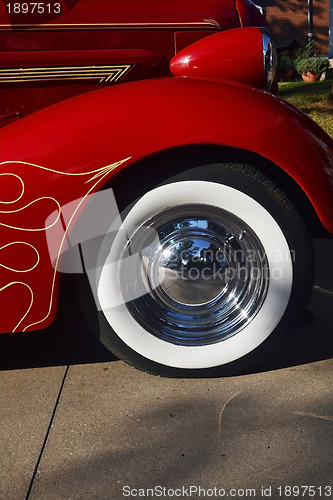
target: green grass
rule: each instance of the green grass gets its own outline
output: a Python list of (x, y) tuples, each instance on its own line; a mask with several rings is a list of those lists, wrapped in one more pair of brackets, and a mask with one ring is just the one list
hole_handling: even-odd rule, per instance
[(280, 96), (284, 99), (300, 109), (314, 120), (333, 138), (333, 105), (332, 84), (332, 80), (312, 83), (296, 82), (280, 83), (279, 86)]

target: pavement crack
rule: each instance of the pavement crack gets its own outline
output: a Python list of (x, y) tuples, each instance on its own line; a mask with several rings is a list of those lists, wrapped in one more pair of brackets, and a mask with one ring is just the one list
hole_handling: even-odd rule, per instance
[(295, 414), (299, 415), (304, 416), (321, 419), (328, 421), (329, 421), (333, 422), (333, 418), (323, 415), (319, 415), (314, 413), (304, 412), (296, 411)]
[(320, 286), (316, 285), (314, 285), (314, 289), (319, 291), (320, 292), (325, 293), (323, 294), (333, 295), (333, 291), (331, 291)]
[(218, 425), (218, 432), (217, 437), (220, 442), (222, 435), (222, 417), (225, 410), (227, 406), (235, 397), (241, 393), (241, 391), (240, 391), (236, 393), (227, 400), (222, 407), (222, 408), (219, 414)]
[(28, 500), (30, 496), (36, 476), (37, 476), (39, 466), (46, 446), (48, 439), (53, 423), (59, 403), (62, 392), (65, 382), (69, 370), (70, 364), (66, 368), (59, 390), (57, 398), (54, 407), (48, 427), (45, 436), (41, 449), (40, 453), (38, 457), (32, 477), (25, 499)]

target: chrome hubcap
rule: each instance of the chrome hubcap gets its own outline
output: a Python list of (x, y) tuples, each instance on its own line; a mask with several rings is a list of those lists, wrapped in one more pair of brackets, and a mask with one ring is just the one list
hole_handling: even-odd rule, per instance
[[(181, 229), (176, 240), (168, 238), (164, 243), (166, 247), (160, 254), (156, 260), (154, 272), (157, 276), (161, 287), (170, 300), (174, 302), (189, 306), (207, 305), (219, 296), (223, 291), (225, 284), (224, 268), (226, 261), (217, 242), (211, 241), (205, 234), (201, 234), (200, 227), (192, 227), (190, 233), (183, 237)], [(187, 219), (186, 223), (195, 224), (196, 222)]]
[[(166, 341), (181, 345), (207, 345), (226, 339), (240, 331), (254, 318), (264, 301), (267, 291), (269, 279), (269, 271), (267, 257), (257, 236), (244, 222), (231, 213), (216, 207), (199, 204), (195, 205), (180, 205), (167, 209), (148, 220), (129, 234), (127, 244), (119, 261), (118, 280), (127, 308), (136, 321), (153, 335)], [(127, 259), (137, 254), (138, 259)]]

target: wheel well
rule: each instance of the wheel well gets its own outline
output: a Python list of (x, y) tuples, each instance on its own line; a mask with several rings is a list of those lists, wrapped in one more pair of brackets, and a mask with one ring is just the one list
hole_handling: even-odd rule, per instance
[(263, 157), (255, 153), (240, 149), (226, 147), (206, 145), (195, 145), (174, 148), (151, 155), (131, 165), (112, 179), (112, 186), (117, 200), (121, 199), (125, 206), (132, 198), (131, 186), (143, 185), (148, 190), (164, 180), (180, 172), (197, 167), (217, 163), (244, 163), (258, 167), (283, 191), (293, 203), (309, 228), (312, 237), (317, 238), (331, 237), (320, 221), (310, 200), (295, 180), (280, 167)]

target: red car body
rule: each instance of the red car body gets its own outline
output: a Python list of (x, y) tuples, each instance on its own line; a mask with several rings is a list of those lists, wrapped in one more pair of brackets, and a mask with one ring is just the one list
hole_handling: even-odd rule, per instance
[[(125, 82), (169, 74), (169, 60), (179, 51), (199, 39), (222, 30), (250, 25), (261, 26), (263, 21), (257, 9), (244, 0), (229, 0), (221, 2), (217, 0), (201, 1), (161, 2), (145, 1), (143, 5), (133, 0), (119, 2), (100, 0), (93, 2), (86, 0), (75, 1), (63, 0), (59, 2), (52, 1), (42, 3), (9, 2), (0, 4), (0, 24), (1, 96), (0, 115), (25, 115), (63, 99), (98, 88), (112, 82)], [(45, 11), (38, 14), (38, 6)], [(28, 6), (28, 12), (24, 13), (24, 6)]]
[[(98, 191), (121, 172), (139, 175), (141, 165), (153, 158), (157, 169), (168, 160), (173, 161), (187, 154), (205, 156), (208, 163), (220, 158), (243, 159), (245, 155), (275, 167), (305, 200), (327, 230), (333, 234), (333, 142), (316, 124), (275, 95), (266, 91), (262, 62), (260, 29), (253, 27), (265, 24), (258, 10), (246, 0), (216, 0), (146, 1), (142, 4), (132, 0), (62, 1), (39, 3), (41, 13), (31, 11), (33, 3), (9, 2), (0, 4), (0, 112), (3, 126), (0, 130), (0, 267), (0, 332), (36, 330), (46, 327), (53, 321), (57, 310), (59, 282), (58, 261), (89, 195)], [(51, 262), (48, 245), (49, 235), (53, 233), (58, 250), (55, 262)], [(61, 214), (61, 208), (72, 203), (72, 213), (65, 221)], [(54, 212), (54, 220), (47, 219)]]

